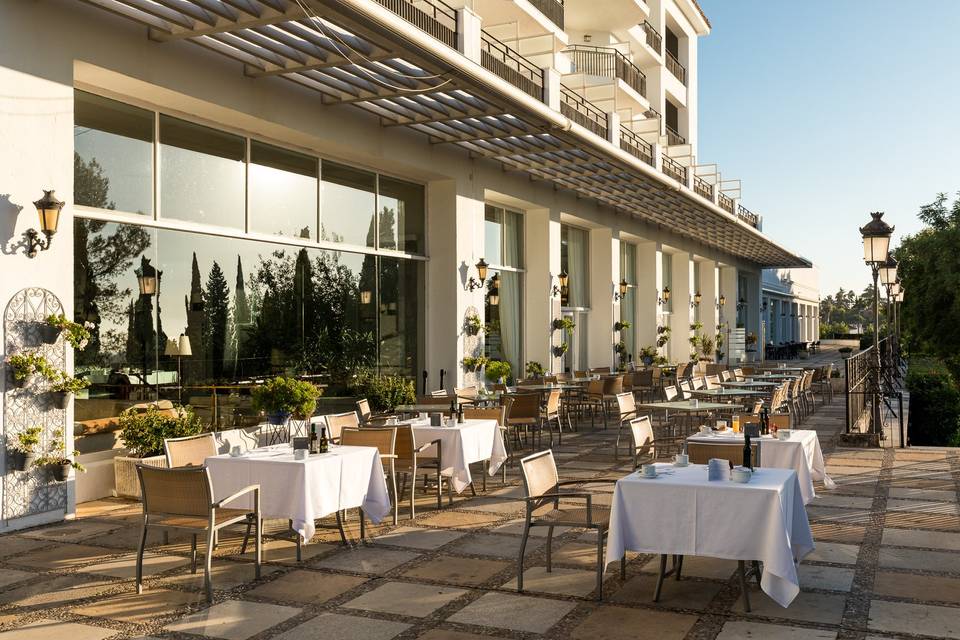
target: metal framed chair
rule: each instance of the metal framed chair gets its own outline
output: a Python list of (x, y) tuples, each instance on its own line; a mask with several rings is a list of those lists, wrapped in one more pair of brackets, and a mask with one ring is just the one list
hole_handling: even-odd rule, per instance
[(508, 396), (512, 401), (507, 412), (506, 421), (507, 426), (513, 428), (517, 444), (520, 445), (519, 431), (523, 429), (525, 436), (532, 430), (537, 428), (541, 422), (540, 393), (519, 393)]
[[(406, 493), (406, 478), (410, 476), (410, 519), (415, 518), (415, 491), (417, 474), (424, 472), (434, 473), (437, 487), (437, 506), (438, 510), (442, 508), (442, 488), (441, 443), (439, 439), (417, 445), (411, 425), (400, 425), (396, 428), (395, 447), (395, 469), (397, 474), (402, 474), (403, 478), (397, 499), (398, 503)], [(428, 475), (424, 473), (424, 480), (425, 486)], [(435, 454), (431, 451), (426, 453), (435, 446)], [(450, 503), (452, 503), (452, 484), (451, 489)]]
[(206, 458), (218, 455), (216, 436), (213, 432), (208, 432), (197, 435), (178, 438), (163, 439), (167, 468), (172, 468), (196, 466), (202, 466), (205, 462)]
[(624, 426), (632, 420), (638, 417), (635, 400), (632, 392), (617, 393), (616, 400), (618, 408), (618, 426), (617, 437), (615, 443), (615, 460), (618, 459), (619, 451), (619, 444)]
[[(509, 439), (506, 432), (506, 421), (507, 405), (502, 405), (498, 407), (483, 408), (465, 407), (463, 412), (465, 419), (494, 420), (497, 422), (498, 428), (503, 438), (507, 455), (507, 459), (502, 466), (502, 482), (506, 483), (506, 475), (507, 467), (512, 457), (512, 452), (509, 443)], [(482, 480), (482, 490), (486, 491), (486, 479), (489, 472), (489, 459), (484, 461), (485, 465)]]
[[(202, 466), (165, 469), (137, 464), (137, 470), (142, 492), (143, 522), (136, 563), (136, 593), (142, 593), (143, 561), (147, 532), (150, 527), (171, 528), (192, 532), (191, 558), (193, 574), (197, 568), (197, 538), (200, 533), (206, 536), (204, 583), (207, 601), (212, 601), (211, 563), (216, 533), (232, 524), (252, 522), (254, 527), (255, 561), (255, 575), (258, 579), (261, 574), (262, 550), (261, 540), (262, 524), (259, 485), (250, 485), (227, 497), (214, 502), (212, 485), (207, 467)], [(230, 508), (223, 505), (252, 493), (253, 508)], [(245, 553), (246, 539), (240, 553)]]
[[(359, 446), (374, 447), (378, 449), (380, 458), (385, 467), (385, 474), (389, 482), (393, 504), (393, 525), (398, 524), (398, 505), (395, 461), (397, 457), (395, 452), (397, 431), (397, 427), (375, 427), (355, 428), (351, 427), (343, 430), (341, 436), (340, 444), (346, 446)], [(361, 540), (364, 536), (364, 516), (361, 508), (360, 517)]]
[(361, 427), (357, 412), (351, 411), (338, 414), (332, 414), (325, 416), (328, 433), (328, 439), (335, 443), (339, 443), (344, 429)]

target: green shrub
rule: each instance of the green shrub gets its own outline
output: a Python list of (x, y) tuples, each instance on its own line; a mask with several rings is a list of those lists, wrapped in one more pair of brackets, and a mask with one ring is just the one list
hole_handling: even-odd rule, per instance
[(263, 411), (268, 414), (290, 414), (297, 418), (304, 419), (309, 417), (313, 414), (320, 391), (316, 386), (308, 382), (298, 380), (291, 378), (278, 376), (254, 388), (251, 392), (253, 407), (256, 411)]
[(511, 375), (511, 366), (509, 362), (504, 361), (492, 360), (487, 365), (485, 371), (487, 379), (492, 382), (499, 382), (502, 380), (506, 380)]
[(189, 406), (177, 408), (176, 415), (172, 415), (166, 410), (160, 411), (154, 405), (145, 410), (134, 408), (127, 409), (119, 415), (120, 438), (127, 449), (136, 457), (145, 457), (164, 454), (163, 439), (191, 436), (202, 432), (203, 428), (200, 420)]
[(536, 361), (530, 361), (526, 363), (525, 372), (528, 377), (537, 378), (544, 376), (545, 370), (542, 364)]
[(414, 381), (405, 378), (401, 376), (387, 376), (369, 373), (358, 376), (352, 393), (366, 398), (374, 411), (393, 411), (397, 405), (412, 404), (416, 402), (416, 389)]
[(960, 446), (960, 390), (955, 379), (944, 368), (930, 367), (919, 367), (907, 373), (906, 384), (910, 397), (908, 434), (911, 445), (940, 446)]

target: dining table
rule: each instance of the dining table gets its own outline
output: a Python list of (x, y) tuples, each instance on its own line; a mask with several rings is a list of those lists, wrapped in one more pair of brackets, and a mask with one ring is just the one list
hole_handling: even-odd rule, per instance
[(732, 400), (741, 399), (763, 395), (763, 392), (753, 391), (746, 389), (737, 389), (715, 388), (713, 389), (706, 389), (692, 390), (685, 392), (696, 397), (701, 397), (713, 399), (728, 399)]
[[(412, 427), (416, 446), (439, 439), (441, 458), (441, 474), (450, 478), (451, 487), (459, 494), (472, 484), (473, 480), (470, 468), (471, 464), (488, 461), (487, 473), (493, 477), (507, 458), (507, 454), (501, 431), (496, 420), (480, 419), (467, 419), (462, 423), (455, 422), (451, 427), (446, 422), (439, 426), (432, 426), (428, 420), (418, 419), (407, 421)], [(436, 455), (435, 446), (427, 449), (421, 454), (425, 457)]]
[(777, 386), (777, 383), (770, 381), (765, 382), (760, 380), (752, 381), (754, 380), (736, 381), (731, 380), (729, 381), (723, 381), (719, 383), (721, 387), (728, 388), (732, 388), (755, 389), (767, 391)]
[[(239, 455), (222, 454), (206, 458), (205, 463), (209, 471), (215, 499), (232, 494), (252, 484), (260, 485), (261, 510), (265, 519), (289, 519), (293, 530), (307, 543), (316, 532), (316, 520), (346, 509), (359, 508), (375, 523), (379, 523), (392, 509), (380, 456), (377, 447), (330, 445), (328, 453), (308, 455), (305, 459), (296, 459), (292, 445), (285, 443), (250, 450)], [(234, 507), (252, 507), (240, 498)]]
[(787, 607), (799, 593), (798, 562), (815, 549), (812, 532), (804, 506), (796, 471), (792, 469), (757, 468), (746, 483), (735, 482), (725, 477), (709, 481), (707, 465), (679, 466), (657, 463), (657, 477), (648, 478), (638, 471), (617, 480), (613, 493), (605, 563), (617, 562), (628, 552), (682, 556), (696, 556), (762, 563), (760, 585), (763, 591), (782, 607)]

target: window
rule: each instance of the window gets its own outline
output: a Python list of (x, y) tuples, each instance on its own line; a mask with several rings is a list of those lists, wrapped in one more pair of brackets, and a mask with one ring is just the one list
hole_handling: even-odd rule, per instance
[(620, 333), (620, 339), (624, 344), (626, 348), (624, 352), (625, 356), (634, 357), (637, 351), (635, 338), (636, 332), (636, 278), (637, 246), (630, 243), (620, 242), (620, 271), (621, 279), (626, 281), (628, 285), (626, 293), (620, 301), (620, 322), (631, 324), (630, 328), (623, 329)]
[(425, 216), (424, 205), (425, 201), (424, 186), (383, 176), (379, 177), (379, 248), (396, 250), (408, 253), (424, 253)]
[(322, 166), (321, 240), (370, 247), (375, 247), (376, 238), (374, 216), (376, 204), (376, 174), (331, 162), (324, 161)]
[(296, 237), (306, 239), (316, 239), (317, 216), (318, 158), (293, 152), (257, 141), (251, 141), (251, 153), (249, 175), (249, 197), (250, 227), (252, 231)]
[(561, 224), (561, 269), (567, 273), (569, 278), (566, 294), (561, 293), (561, 304), (565, 307), (572, 307), (585, 308), (589, 306), (589, 231)]
[(160, 119), (160, 205), (161, 217), (224, 227), (245, 229), (245, 138), (161, 114)]
[[(673, 268), (672, 255), (663, 251), (661, 255), (662, 285), (660, 295), (663, 296), (663, 289), (673, 289)], [(661, 311), (665, 313), (669, 313), (673, 311), (673, 295), (661, 306)]]
[(521, 337), (522, 276), (523, 220), (522, 214), (490, 205), (485, 207), (485, 258), (491, 266), (488, 275), (485, 305), (485, 321), (489, 327), (485, 341), (485, 355), (490, 358), (509, 362), (514, 379), (523, 376), (522, 342)]
[(74, 107), (74, 203), (79, 205), (153, 216), (153, 162), (154, 116), (152, 112), (81, 91), (76, 91)]

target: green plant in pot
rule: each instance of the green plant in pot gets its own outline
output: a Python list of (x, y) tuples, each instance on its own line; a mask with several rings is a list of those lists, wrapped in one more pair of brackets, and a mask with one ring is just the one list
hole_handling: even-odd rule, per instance
[(58, 374), (51, 383), (49, 391), (53, 396), (54, 405), (63, 410), (67, 408), (71, 397), (90, 386), (90, 382), (85, 379), (72, 377), (65, 372), (58, 372)]
[(491, 360), (487, 365), (485, 371), (486, 378), (490, 381), (496, 383), (505, 383), (511, 374), (511, 366), (509, 362), (496, 360)]
[(645, 366), (651, 366), (654, 362), (658, 355), (657, 348), (651, 345), (642, 348), (639, 353), (639, 358), (644, 365)]
[(525, 366), (525, 373), (528, 377), (533, 378), (542, 378), (545, 374), (545, 370), (542, 364), (536, 361), (528, 361)]
[(87, 470), (76, 459), (80, 452), (75, 450), (68, 456), (66, 449), (66, 441), (62, 430), (58, 429), (53, 431), (50, 449), (44, 455), (37, 458), (35, 464), (49, 469), (53, 476), (54, 480), (61, 482), (66, 480), (69, 474), (69, 470), (72, 468), (81, 473)]
[(569, 317), (554, 318), (551, 325), (553, 330), (561, 330), (565, 331), (569, 334), (572, 334), (576, 326), (575, 322)]
[(21, 471), (29, 471), (35, 463), (38, 453), (43, 428), (39, 426), (34, 426), (26, 429), (16, 435), (16, 439), (11, 448), (13, 455), (14, 468)]
[(614, 331), (622, 331), (631, 328), (632, 324), (628, 321), (617, 321), (614, 325)]
[(567, 352), (568, 348), (568, 344), (565, 342), (561, 342), (561, 343), (552, 347), (552, 353), (554, 357), (558, 358), (562, 357)]
[(90, 322), (78, 323), (68, 320), (64, 314), (51, 314), (45, 318), (43, 328), (41, 332), (43, 341), (49, 344), (54, 344), (62, 332), (66, 341), (75, 349), (82, 350), (87, 346), (91, 337), (91, 330), (95, 325)]
[(44, 356), (35, 351), (26, 351), (10, 355), (6, 359), (7, 366), (12, 370), (14, 385), (19, 389), (30, 385), (35, 376), (39, 376), (52, 379), (56, 373)]
[(122, 412), (119, 417), (120, 439), (134, 457), (143, 458), (164, 454), (163, 440), (196, 435), (204, 431), (200, 419), (189, 406), (181, 407), (174, 410), (161, 410), (154, 406), (150, 406), (146, 410), (132, 407)]
[(352, 388), (352, 393), (367, 399), (374, 411), (381, 412), (391, 412), (399, 405), (415, 404), (416, 400), (416, 389), (414, 381), (398, 375), (379, 375), (368, 371), (358, 376), (356, 382)]
[(313, 414), (320, 392), (316, 386), (308, 382), (297, 380), (293, 378), (278, 376), (253, 389), (251, 393), (254, 409), (264, 413), (271, 424), (278, 425), (284, 424), (290, 416), (299, 419), (307, 419)]
[(473, 336), (478, 335), (485, 325), (483, 323), (478, 315), (473, 314), (466, 317), (465, 322), (465, 330), (467, 334)]

